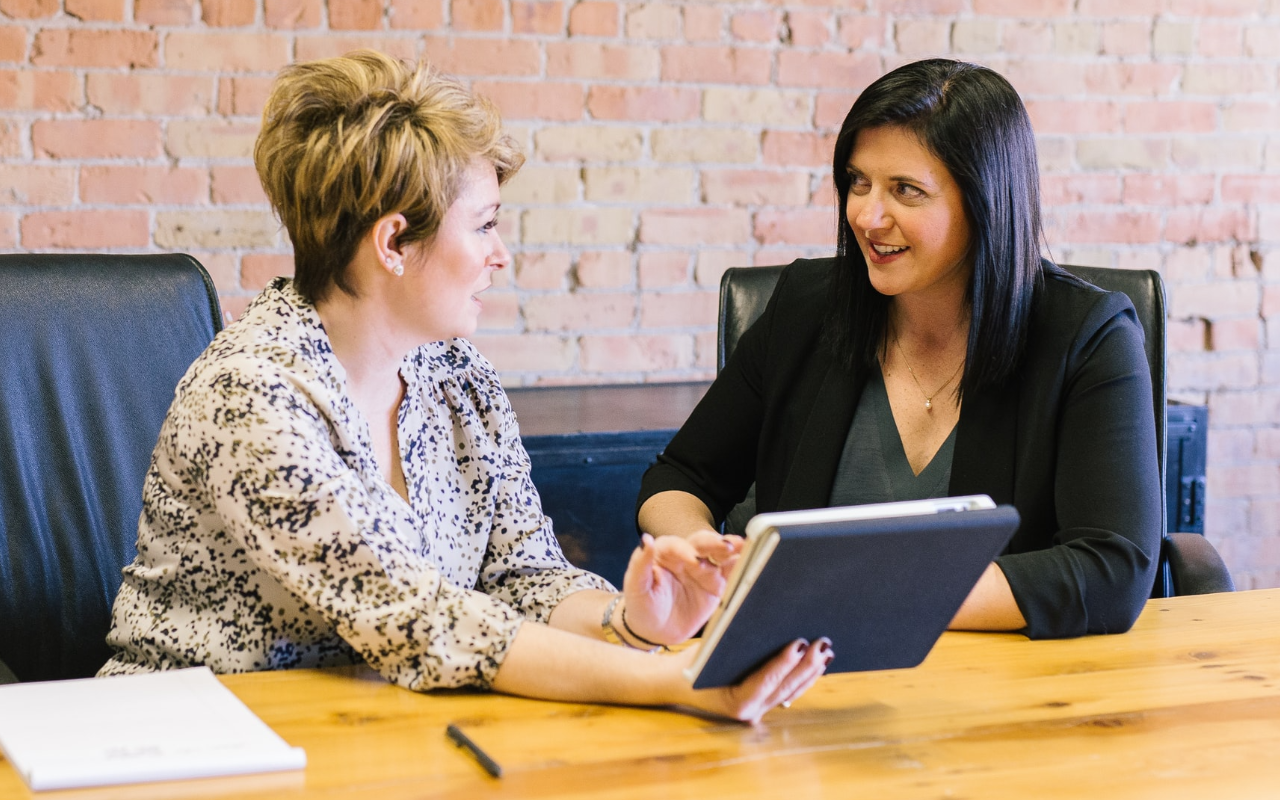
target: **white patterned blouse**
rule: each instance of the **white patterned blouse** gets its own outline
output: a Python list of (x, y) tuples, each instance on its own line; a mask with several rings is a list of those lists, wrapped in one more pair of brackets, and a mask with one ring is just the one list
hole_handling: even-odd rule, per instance
[(428, 344), (406, 356), (400, 371), (407, 388), (397, 421), (408, 503), (384, 480), (374, 462), (367, 423), (347, 395), (344, 373), (315, 310), (286, 279), (278, 279), (197, 359), (178, 386), (146, 476), (136, 560), (124, 570), (108, 641), (117, 651), (100, 676), (206, 664), (221, 673), (368, 662), (386, 678), (409, 689), (489, 685), (523, 619), (545, 620), (566, 595), (585, 588), (611, 589), (604, 580), (566, 562), (540, 505), (512, 410), (491, 365), (464, 339)]

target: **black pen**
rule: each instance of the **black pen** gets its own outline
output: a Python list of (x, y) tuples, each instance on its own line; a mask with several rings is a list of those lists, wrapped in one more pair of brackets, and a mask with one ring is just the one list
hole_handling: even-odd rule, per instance
[(451, 723), (446, 728), (446, 736), (458, 746), (467, 750), (473, 756), (489, 775), (495, 778), (500, 778), (502, 774), (501, 766), (455, 725)]

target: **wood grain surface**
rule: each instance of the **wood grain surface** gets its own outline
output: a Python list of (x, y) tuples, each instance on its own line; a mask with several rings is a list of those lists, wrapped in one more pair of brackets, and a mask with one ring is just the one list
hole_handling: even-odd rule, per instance
[[(856, 797), (875, 798), (1280, 798), (1280, 589), (1151, 601), (1131, 633), (1036, 643), (1011, 634), (947, 633), (921, 668), (825, 677), (790, 709), (778, 709), (754, 727), (659, 710), (551, 703), (467, 692), (419, 695), (388, 685), (366, 668), (224, 676), (223, 681), (286, 740), (307, 749), (309, 764), (305, 772), (40, 794), (40, 798), (388, 798), (764, 798)], [(504, 767), (504, 778), (494, 779), (444, 737), (447, 723), (455, 722)], [(0, 760), (0, 797), (32, 797), (9, 765)]]

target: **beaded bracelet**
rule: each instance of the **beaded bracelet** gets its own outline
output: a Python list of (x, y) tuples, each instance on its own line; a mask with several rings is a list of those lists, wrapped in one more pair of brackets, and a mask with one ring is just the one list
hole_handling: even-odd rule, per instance
[(666, 645), (650, 641), (634, 632), (627, 621), (626, 614), (626, 608), (624, 605), (621, 615), (622, 626), (629, 636), (639, 642), (652, 648), (649, 652), (667, 651)]

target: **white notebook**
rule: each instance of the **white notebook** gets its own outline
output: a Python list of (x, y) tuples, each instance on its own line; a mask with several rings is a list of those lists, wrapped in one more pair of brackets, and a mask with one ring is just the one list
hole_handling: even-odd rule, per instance
[(289, 746), (221, 683), (207, 667), (135, 675), (0, 686), (0, 749), (33, 791), (220, 776), (300, 769), (307, 763), (303, 749)]

